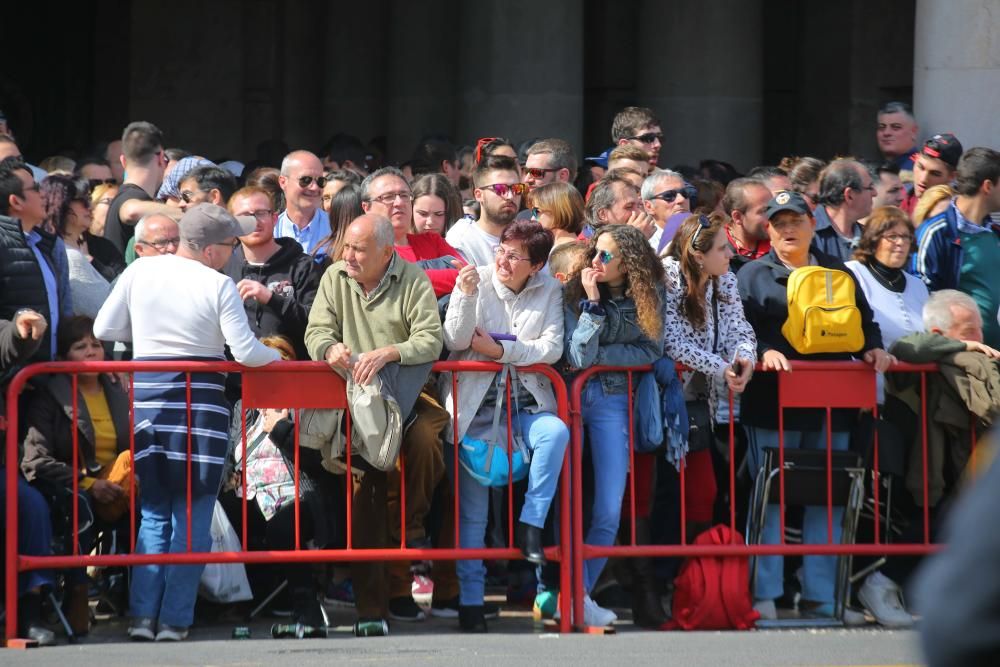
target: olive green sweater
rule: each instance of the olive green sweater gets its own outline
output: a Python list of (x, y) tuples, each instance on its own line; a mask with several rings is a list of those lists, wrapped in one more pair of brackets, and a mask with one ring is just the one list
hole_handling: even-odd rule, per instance
[(367, 297), (359, 284), (347, 275), (344, 261), (338, 262), (327, 269), (321, 280), (318, 292), (312, 305), (305, 334), (306, 346), (313, 360), (324, 360), (328, 347), (339, 342), (345, 344), (354, 355), (387, 346), (394, 346), (400, 354), (400, 365), (414, 365), (432, 362), (438, 359), (443, 346), (442, 327), (431, 282), (418, 266), (394, 255), (385, 277), (376, 289)]

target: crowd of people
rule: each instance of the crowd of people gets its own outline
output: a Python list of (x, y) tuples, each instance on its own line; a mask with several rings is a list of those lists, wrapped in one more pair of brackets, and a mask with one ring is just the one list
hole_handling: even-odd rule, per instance
[[(900, 539), (920, 540), (918, 515), (929, 506), (936, 527), (960, 485), (970, 451), (956, 446), (959, 425), (931, 434), (930, 495), (923, 496), (920, 456), (911, 452), (921, 404), (912, 383), (888, 371), (896, 361), (940, 361), (989, 383), (1000, 355), (1000, 282), (989, 276), (1000, 260), (1000, 153), (987, 147), (964, 148), (952, 134), (935, 134), (925, 141), (908, 105), (890, 102), (877, 115), (878, 160), (792, 156), (742, 173), (721, 160), (662, 168), (662, 124), (650, 108), (626, 107), (613, 119), (610, 149), (581, 163), (566, 140), (482, 138), (472, 147), (428, 137), (402, 165), (384, 165), (355, 138), (338, 134), (319, 151), (285, 150), (281, 164), (216, 161), (169, 145), (156, 125), (138, 120), (94, 156), (45, 159), (48, 172), (25, 162), (8, 127), (0, 137), (0, 346), (4, 384), (25, 364), (51, 360), (234, 360), (250, 368), (281, 360), (322, 360), (367, 398), (350, 409), (369, 410), (373, 394), (390, 406), (387, 429), (369, 440), (378, 453), (344, 462), (343, 422), (281, 406), (241, 411), (239, 379), (215, 372), (136, 372), (132, 378), (90, 372), (36, 377), (18, 402), (21, 449), (18, 474), (19, 552), (42, 555), (107, 548), (105, 535), (141, 554), (208, 551), (217, 501), (239, 534), (246, 518), (251, 549), (332, 548), (363, 548), (507, 545), (507, 521), (528, 568), (510, 563), (508, 599), (551, 615), (558, 592), (556, 565), (546, 562), (545, 547), (556, 543), (554, 500), (570, 437), (549, 378), (517, 369), (548, 363), (568, 381), (589, 367), (620, 367), (592, 375), (583, 388), (586, 543), (670, 544), (693, 537), (728, 516), (730, 499), (743, 517), (751, 500), (743, 484), (729, 500), (728, 429), (732, 421), (748, 480), (757, 476), (768, 448), (856, 448), (857, 410), (788, 410), (779, 435), (777, 376), (803, 360), (863, 360), (877, 372), (880, 413), (900, 434)], [(257, 600), (288, 581), (271, 606), (310, 626), (326, 625), (323, 603), (352, 605), (361, 619), (417, 622), (429, 614), (458, 619), (461, 630), (482, 633), (500, 610), (483, 599), (495, 565), (468, 559), (452, 562), (359, 562), (332, 568), (272, 565), (248, 568)], [(138, 565), (114, 580), (133, 640), (182, 641), (192, 627), (202, 565)], [(643, 627), (664, 628), (669, 615), (663, 606), (677, 562), (633, 557), (616, 569), (597, 557), (584, 563), (584, 623), (604, 627), (618, 619), (608, 590), (629, 581), (632, 619)], [(805, 556), (798, 572), (769, 555), (758, 559), (751, 592), (760, 617), (774, 619), (789, 605), (812, 616), (865, 617), (835, 605), (835, 556)], [(642, 377), (623, 370), (666, 361), (682, 365), (678, 387), (688, 416), (679, 450), (629, 454), (630, 399)], [(21, 633), (46, 645), (56, 639), (41, 616), (43, 594), (59, 582), (63, 609), (75, 634), (87, 634), (96, 582), (83, 570), (37, 570), (19, 579)], [(792, 290), (813, 267), (825, 271), (828, 298), (850, 301), (849, 348), (811, 344), (787, 325), (802, 315)], [(902, 628), (914, 623), (901, 592), (914, 568), (911, 559), (889, 558), (856, 588), (855, 599), (883, 625)], [(827, 542), (827, 507), (807, 507), (796, 522), (806, 543)], [(438, 359), (499, 362), (501, 373), (434, 373)], [(516, 481), (512, 518), (496, 481), (497, 453)], [(761, 540), (780, 543), (779, 505), (768, 505)], [(839, 541), (842, 508), (833, 508), (833, 541)], [(130, 526), (129, 497), (136, 500), (138, 523)]]

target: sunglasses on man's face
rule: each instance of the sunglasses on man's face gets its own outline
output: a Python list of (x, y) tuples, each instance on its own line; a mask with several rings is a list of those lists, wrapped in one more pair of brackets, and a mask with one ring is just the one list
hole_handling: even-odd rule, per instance
[(662, 133), (649, 132), (630, 137), (629, 139), (638, 141), (645, 144), (651, 144), (658, 140), (662, 141), (664, 135)]
[(325, 176), (320, 176), (316, 177), (310, 176), (301, 176), (296, 180), (301, 188), (306, 189), (315, 181), (318, 188), (322, 189), (326, 184), (328, 180)]
[(561, 168), (528, 168), (526, 166), (523, 170), (524, 175), (537, 179), (543, 179), (546, 174), (559, 171)]
[(677, 200), (678, 195), (683, 196), (685, 199), (690, 200), (696, 196), (697, 192), (696, 188), (690, 185), (686, 185), (676, 189), (672, 189), (658, 193), (652, 196), (652, 199), (660, 199), (668, 203), (672, 203)]
[(480, 189), (490, 189), (498, 196), (503, 197), (510, 193), (516, 196), (519, 196), (525, 193), (527, 189), (527, 185), (524, 183), (517, 183), (508, 185), (500, 183), (482, 186)]

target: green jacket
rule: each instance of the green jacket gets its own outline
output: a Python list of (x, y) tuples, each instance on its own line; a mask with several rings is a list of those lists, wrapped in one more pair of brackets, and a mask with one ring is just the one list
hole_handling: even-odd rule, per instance
[(345, 344), (354, 355), (387, 346), (394, 346), (400, 354), (400, 365), (414, 365), (433, 362), (439, 358), (443, 345), (442, 327), (431, 282), (419, 267), (394, 255), (383, 281), (367, 298), (361, 286), (347, 275), (345, 261), (340, 261), (329, 267), (324, 274), (310, 311), (305, 336), (306, 346), (313, 360), (324, 360), (328, 347), (339, 342)]

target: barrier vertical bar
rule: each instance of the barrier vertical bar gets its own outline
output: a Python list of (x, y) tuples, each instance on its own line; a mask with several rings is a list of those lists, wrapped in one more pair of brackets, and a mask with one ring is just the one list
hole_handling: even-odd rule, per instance
[(833, 544), (833, 524), (832, 491), (832, 411), (829, 405), (826, 409), (826, 487), (827, 509), (827, 523), (828, 533), (827, 540), (829, 544)]
[(399, 488), (398, 492), (400, 520), (400, 549), (406, 548), (406, 495), (405, 491), (406, 487), (405, 482), (405, 453), (402, 446), (398, 457), (399, 469)]
[(345, 448), (346, 456), (346, 469), (345, 478), (346, 500), (346, 544), (345, 548), (350, 551), (353, 547), (353, 506), (354, 478), (351, 458), (353, 445), (352, 440), (352, 427), (351, 416), (349, 407), (345, 407), (344, 412), (344, 416), (346, 420), (346, 444)]
[(4, 571), (5, 587), (6, 631), (5, 635), (8, 640), (17, 637), (18, 563), (17, 537), (18, 533), (18, 499), (17, 494), (18, 474), (18, 466), (10, 463), (18, 461), (18, 412), (17, 393), (24, 384), (15, 378), (8, 390), (6, 403), (9, 413), (6, 426), (6, 499), (6, 530), (5, 541), (6, 555)]
[(508, 467), (507, 502), (508, 535), (507, 546), (513, 548), (515, 544), (513, 525), (513, 452), (512, 411), (512, 392), (510, 376), (508, 373), (506, 377), (505, 387), (507, 403), (507, 445)]
[(874, 517), (874, 544), (881, 544), (880, 533), (880, 496), (879, 451), (879, 435), (878, 430), (879, 418), (878, 405), (877, 402), (873, 407), (873, 456), (872, 460), (873, 466), (873, 483)]
[(131, 463), (129, 472), (130, 476), (129, 501), (130, 519), (129, 529), (130, 541), (130, 553), (136, 553), (137, 525), (136, 518), (136, 466), (135, 443), (135, 398), (134, 394), (135, 376), (131, 372), (128, 391), (129, 395), (129, 447)]
[(583, 611), (583, 603), (586, 592), (584, 586), (584, 562), (583, 555), (584, 549), (582, 475), (582, 453), (583, 429), (581, 407), (581, 396), (585, 383), (578, 377), (573, 383), (570, 399), (571, 411), (571, 441), (572, 459), (571, 463), (572, 493), (572, 533), (573, 593), (572, 597), (573, 613), (572, 621), (575, 628), (584, 628)]
[[(247, 473), (247, 445), (245, 395), (245, 389), (240, 389), (243, 393), (243, 399), (240, 403), (241, 441), (241, 482), (242, 494), (241, 511), (242, 515), (241, 546), (243, 551), (248, 551), (248, 504)], [(241, 382), (241, 388), (245, 386), (245, 382)]]
[[(460, 544), (459, 491), (459, 463), (458, 450), (461, 445), (459, 440), (458, 429), (458, 419), (452, 419), (453, 435), (453, 505), (452, 509), (454, 516), (453, 529), (454, 527), (454, 544), (457, 548)], [(457, 371), (451, 371), (452, 390), (453, 414), (458, 416), (458, 392)]]
[(627, 372), (627, 415), (628, 423), (629, 487), (630, 509), (630, 542), (631, 546), (636, 546), (636, 496), (635, 492), (636, 473), (634, 445), (634, 416), (633, 403), (634, 399), (632, 385), (633, 373), (630, 368)]
[[(785, 433), (784, 424), (784, 409), (780, 403), (780, 398), (779, 398), (778, 413), (778, 436), (779, 450), (778, 454), (779, 460), (779, 517), (780, 539), (780, 543), (783, 547), (786, 543), (785, 534), (785, 517), (786, 505), (785, 500), (784, 437)], [(781, 396), (780, 387), (781, 378), (778, 378), (779, 386), (779, 397)], [(778, 373), (783, 372), (779, 370), (774, 372)]]
[(733, 390), (728, 389), (729, 413), (729, 477), (730, 530), (736, 533), (735, 478), (735, 426), (734, 403), (734, 397)]
[(78, 427), (79, 417), (78, 394), (79, 390), (78, 379), (78, 373), (74, 372), (71, 376), (71, 399), (72, 407), (71, 412), (72, 464), (72, 517), (73, 555), (77, 557), (80, 553), (79, 534), (79, 478), (80, 474), (79, 455), (79, 438)]
[(186, 371), (185, 375), (186, 381), (186, 403), (187, 425), (187, 457), (186, 461), (187, 471), (187, 482), (186, 495), (187, 499), (186, 508), (186, 514), (187, 518), (186, 527), (187, 533), (186, 540), (188, 553), (192, 551), (192, 488), (193, 484), (192, 475), (192, 418), (191, 373)]
[(295, 547), (296, 551), (301, 550), (301, 534), (300, 493), (300, 420), (296, 418), (293, 420), (294, 472), (294, 490), (295, 494), (294, 501), (295, 543)]
[(928, 472), (927, 411), (927, 400), (926, 396), (927, 388), (927, 384), (926, 371), (921, 371), (921, 437), (922, 457), (923, 513), (924, 544), (930, 544), (929, 515), (929, 495)]

